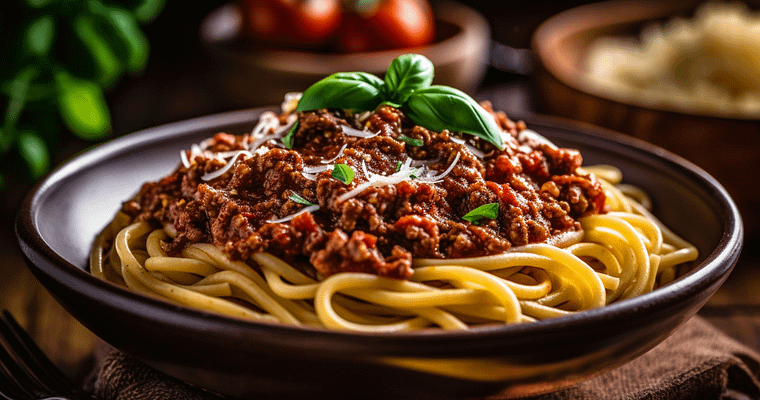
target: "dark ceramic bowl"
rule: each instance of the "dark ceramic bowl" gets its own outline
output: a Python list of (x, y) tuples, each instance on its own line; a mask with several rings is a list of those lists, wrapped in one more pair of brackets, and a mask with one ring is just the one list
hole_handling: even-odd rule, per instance
[(634, 299), (556, 319), (522, 325), (484, 327), (468, 332), (431, 331), (391, 334), (349, 333), (243, 321), (147, 298), (98, 279), (88, 273), (87, 260), (94, 235), (106, 225), (125, 199), (129, 198), (144, 181), (160, 178), (176, 166), (180, 150), (217, 132), (240, 134), (250, 131), (261, 109), (204, 117), (141, 131), (96, 147), (70, 160), (47, 177), (26, 199), (17, 221), (17, 235), (30, 269), (63, 306), (86, 327), (113, 346), (133, 354), (167, 374), (214, 391), (248, 398), (277, 395), (281, 398), (401, 397), (420, 398), (455, 396), (479, 396), (505, 389), (510, 396), (551, 391), (623, 364), (653, 348), (698, 311), (725, 280), (738, 259), (742, 244), (742, 225), (736, 206), (723, 188), (713, 178), (694, 165), (658, 147), (608, 131), (537, 116), (524, 118), (529, 126), (562, 146), (581, 149), (587, 164), (606, 163), (621, 167), (627, 182), (644, 187), (652, 196), (656, 213), (669, 227), (699, 247), (699, 265), (676, 282)]

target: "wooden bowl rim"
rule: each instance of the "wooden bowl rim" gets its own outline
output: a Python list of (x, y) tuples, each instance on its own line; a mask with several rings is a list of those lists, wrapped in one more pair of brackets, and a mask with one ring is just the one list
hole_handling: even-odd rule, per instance
[(467, 6), (455, 2), (445, 1), (433, 5), (436, 20), (454, 25), (460, 29), (451, 36), (429, 45), (409, 48), (365, 52), (343, 53), (328, 53), (312, 51), (273, 49), (245, 52), (239, 52), (223, 44), (235, 36), (234, 28), (221, 33), (213, 27), (220, 18), (235, 18), (234, 13), (240, 13), (235, 3), (229, 3), (211, 12), (201, 23), (201, 40), (208, 50), (215, 54), (223, 56), (245, 64), (268, 70), (319, 77), (325, 76), (337, 71), (351, 71), (360, 66), (368, 72), (383, 73), (392, 59), (407, 53), (417, 53), (426, 56), (437, 66), (453, 62), (477, 50), (480, 47), (473, 44), (490, 40), (490, 27), (487, 20), (477, 11)]
[(694, 0), (661, 1), (657, 0), (611, 0), (575, 7), (550, 17), (538, 26), (532, 38), (531, 45), (541, 65), (557, 80), (573, 89), (610, 101), (642, 109), (698, 117), (754, 122), (760, 120), (758, 116), (736, 111), (706, 110), (682, 107), (671, 104), (650, 104), (599, 88), (586, 78), (578, 63), (585, 48), (572, 47), (574, 40), (584, 36), (598, 36), (600, 32), (624, 26), (667, 18), (677, 12), (690, 11), (701, 2)]

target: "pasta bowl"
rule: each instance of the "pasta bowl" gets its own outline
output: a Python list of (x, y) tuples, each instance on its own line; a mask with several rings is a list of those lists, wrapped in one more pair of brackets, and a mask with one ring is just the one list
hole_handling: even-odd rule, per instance
[(643, 295), (563, 317), (525, 324), (485, 326), (462, 332), (427, 330), (404, 333), (356, 333), (246, 321), (176, 305), (141, 295), (99, 279), (88, 272), (88, 256), (95, 237), (112, 218), (124, 200), (130, 198), (143, 182), (160, 178), (177, 165), (179, 151), (218, 132), (240, 134), (250, 131), (264, 108), (203, 117), (140, 131), (92, 148), (58, 167), (27, 196), (17, 219), (17, 235), (29, 268), (54, 297), (81, 323), (112, 346), (134, 355), (166, 374), (209, 390), (243, 398), (308, 396), (312, 398), (420, 398), (473, 397), (504, 391), (504, 395), (518, 396), (550, 392), (628, 362), (657, 345), (698, 311), (729, 275), (741, 252), (743, 231), (739, 211), (723, 187), (702, 169), (656, 146), (602, 129), (539, 116), (522, 118), (530, 128), (561, 146), (581, 150), (586, 164), (612, 164), (624, 173), (625, 182), (641, 186), (651, 195), (654, 213), (668, 226), (698, 248), (700, 256), (689, 271), (670, 284)]

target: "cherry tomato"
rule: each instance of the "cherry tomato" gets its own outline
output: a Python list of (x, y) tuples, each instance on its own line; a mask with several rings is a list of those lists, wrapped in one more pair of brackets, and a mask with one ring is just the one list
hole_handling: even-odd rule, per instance
[(427, 0), (382, 0), (374, 3), (369, 11), (363, 10), (346, 13), (340, 31), (340, 46), (343, 51), (351, 52), (368, 51), (412, 47), (424, 45), (433, 41), (435, 33), (433, 12)]
[(272, 44), (280, 46), (299, 48), (312, 48), (323, 44), (335, 34), (340, 23), (342, 15), (342, 11), (339, 0), (242, 0), (243, 22), (248, 36), (259, 43), (266, 45)]

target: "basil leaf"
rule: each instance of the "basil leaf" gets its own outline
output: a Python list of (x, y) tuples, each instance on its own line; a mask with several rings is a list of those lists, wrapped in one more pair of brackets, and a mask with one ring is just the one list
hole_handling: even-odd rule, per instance
[(434, 76), (434, 67), (431, 61), (422, 55), (416, 54), (405, 54), (398, 57), (392, 61), (385, 75), (384, 80), (388, 96), (391, 100), (398, 104), (403, 104), (414, 90), (429, 87), (432, 83)]
[(45, 143), (36, 133), (30, 132), (24, 132), (18, 137), (17, 147), (19, 152), (28, 165), (34, 179), (39, 178), (44, 175), (48, 168), (49, 164), (48, 150)]
[(167, 0), (141, 0), (139, 5), (136, 6), (132, 11), (135, 17), (140, 23), (145, 24), (152, 21), (157, 17), (165, 6)]
[(123, 71), (121, 63), (108, 42), (106, 37), (98, 29), (93, 17), (86, 15), (80, 15), (74, 20), (73, 25), (74, 31), (81, 42), (88, 51), (91, 59), (86, 62), (92, 62), (96, 68), (98, 83), (105, 88), (111, 87), (121, 75)]
[(362, 72), (353, 72), (349, 73), (339, 73), (333, 74), (315, 83), (306, 90), (299, 101), (296, 111), (306, 111), (324, 108), (340, 108), (358, 111), (367, 111), (374, 110), (384, 99), (385, 84), (381, 79), (371, 74)]
[(397, 139), (404, 142), (409, 145), (419, 147), (417, 146), (421, 146), (425, 143), (422, 140), (409, 137), (403, 134)]
[(114, 52), (124, 63), (128, 72), (135, 74), (143, 70), (147, 63), (149, 52), (149, 42), (147, 37), (141, 30), (139, 24), (135, 19), (133, 15), (127, 11), (119, 8), (103, 6), (102, 3), (100, 7), (96, 8), (99, 23), (99, 28), (103, 30), (104, 36), (112, 48)]
[(301, 121), (296, 121), (293, 125), (289, 130), (287, 134), (282, 139), (283, 144), (289, 149), (293, 149), (294, 140), (294, 136), (295, 132), (299, 126), (300, 122)]
[[(38, 67), (34, 66), (28, 66), (19, 72), (7, 86), (3, 88), (9, 97), (9, 101), (7, 104), (3, 123), (3, 127), (7, 129), (6, 133), (9, 137), (13, 134), (14, 126), (17, 122), (26, 104), (29, 100), (29, 91), (32, 81), (39, 75), (40, 71)], [(0, 150), (6, 149), (10, 142), (1, 140), (3, 135), (0, 134)]]
[(499, 128), (496, 124), (494, 118), (473, 99), (463, 92), (450, 87), (437, 85), (427, 88), (419, 89), (413, 92), (405, 104), (404, 111), (415, 123), (428, 129), (439, 132), (445, 129), (450, 131), (470, 133), (491, 143), (499, 149), (503, 148), (503, 143)]
[(347, 185), (351, 183), (354, 178), (355, 174), (352, 168), (347, 165), (343, 164), (335, 164), (332, 173), (332, 177), (342, 182)]
[(292, 192), (293, 194), (288, 198), (291, 200), (299, 204), (310, 206), (315, 204), (313, 203), (312, 203), (302, 197), (294, 192)]
[(41, 8), (46, 6), (55, 1), (56, 0), (26, 0), (26, 3), (30, 6), (34, 8)]
[(496, 219), (498, 215), (498, 211), (499, 207), (498, 203), (489, 203), (480, 206), (469, 212), (465, 215), (462, 218), (478, 226), (480, 220), (484, 218), (491, 219)]
[(14, 133), (11, 129), (1, 128), (0, 126), (0, 156), (4, 155), (9, 149), (15, 140)]
[(400, 161), (398, 161), (396, 165), (396, 172), (400, 171), (402, 167), (403, 163)]
[(25, 48), (33, 55), (39, 57), (43, 57), (47, 56), (55, 39), (55, 19), (50, 15), (45, 15), (34, 20), (28, 27), (24, 35)]
[(74, 77), (65, 72), (58, 72), (55, 76), (59, 110), (62, 117), (68, 128), (79, 137), (86, 139), (98, 139), (109, 133), (111, 129), (111, 122), (110, 115), (103, 91), (96, 83)]

